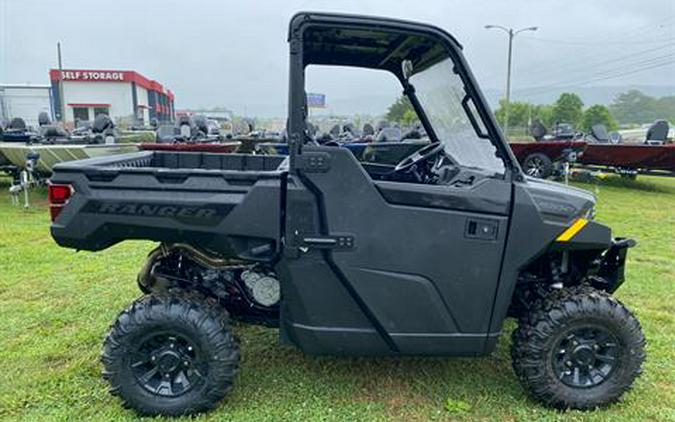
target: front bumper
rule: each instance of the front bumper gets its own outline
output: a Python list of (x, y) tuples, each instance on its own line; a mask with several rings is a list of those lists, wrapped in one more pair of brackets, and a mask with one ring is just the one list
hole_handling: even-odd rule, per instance
[(594, 264), (595, 269), (594, 273), (591, 277), (591, 281), (594, 287), (600, 288), (610, 293), (615, 292), (624, 281), (625, 262), (628, 249), (638, 244), (634, 239), (626, 238), (614, 238), (610, 247), (598, 258)]

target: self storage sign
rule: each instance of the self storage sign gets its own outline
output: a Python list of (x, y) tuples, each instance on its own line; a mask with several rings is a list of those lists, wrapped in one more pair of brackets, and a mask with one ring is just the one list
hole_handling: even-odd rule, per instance
[(62, 79), (66, 81), (103, 81), (122, 82), (126, 80), (125, 73), (127, 72), (115, 71), (69, 71), (61, 71)]

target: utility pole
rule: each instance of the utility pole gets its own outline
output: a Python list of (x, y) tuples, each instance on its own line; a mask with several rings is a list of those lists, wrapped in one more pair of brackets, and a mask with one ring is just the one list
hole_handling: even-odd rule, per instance
[(526, 31), (535, 31), (539, 28), (535, 26), (524, 28), (514, 31), (513, 28), (508, 28), (498, 25), (485, 25), (485, 29), (498, 29), (504, 31), (508, 36), (508, 53), (506, 87), (506, 97), (504, 113), (505, 114), (504, 129), (503, 131), (508, 140), (509, 110), (510, 102), (512, 58), (513, 40), (517, 34)]
[(58, 105), (61, 119), (61, 121), (65, 126), (65, 105), (64, 100), (63, 77), (62, 57), (61, 50), (61, 43), (57, 42), (58, 67), (58, 72), (59, 94), (59, 103)]

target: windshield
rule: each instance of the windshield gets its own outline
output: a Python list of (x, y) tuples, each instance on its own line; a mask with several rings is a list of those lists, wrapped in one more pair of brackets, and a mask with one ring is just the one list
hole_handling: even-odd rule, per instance
[[(500, 173), (504, 173), (504, 165), (502, 160), (496, 156), (497, 149), (489, 140), (478, 136), (471, 123), (462, 105), (462, 101), (466, 94), (462, 80), (453, 70), (453, 64), (449, 57), (410, 77), (409, 82), (414, 86), (416, 95), (436, 135), (444, 145), (446, 153), (459, 165), (469, 167), (479, 168)], [(473, 112), (478, 124), (482, 128), (482, 122), (479, 116)]]

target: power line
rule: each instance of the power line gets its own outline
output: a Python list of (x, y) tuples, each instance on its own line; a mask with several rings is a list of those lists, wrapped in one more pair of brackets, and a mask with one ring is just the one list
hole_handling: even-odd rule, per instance
[(568, 82), (546, 87), (540, 87), (539, 89), (535, 89), (525, 94), (529, 97), (538, 96), (547, 93), (552, 92), (570, 85), (582, 86), (593, 82), (597, 82), (616, 78), (642, 72), (653, 69), (670, 65), (675, 63), (675, 56), (671, 55), (662, 57), (657, 61), (653, 59), (649, 65), (644, 66), (634, 69), (623, 71), (617, 73), (614, 71), (604, 75), (599, 75), (593, 78), (581, 81), (572, 82)]
[[(669, 41), (662, 45), (652, 48), (625, 55), (623, 55), (606, 60), (586, 62), (583, 62), (584, 67), (605, 65), (618, 62), (662, 50), (675, 47), (675, 41)], [(562, 70), (570, 68), (577, 68), (577, 70), (569, 70), (564, 72), (565, 76), (571, 73), (580, 73), (581, 68), (579, 68), (580, 64), (576, 60), (572, 63), (567, 63), (565, 66), (557, 67), (558, 73), (563, 74)], [(543, 71), (527, 72), (525, 73), (530, 77), (543, 73)], [(552, 75), (551, 73), (548, 73), (548, 77)], [(556, 72), (553, 73), (555, 77)]]
[[(655, 36), (654, 32), (644, 33), (644, 29), (652, 29), (656, 27), (659, 29), (666, 27), (663, 24), (675, 19), (675, 15), (672, 15), (647, 24), (632, 28), (622, 32), (619, 36), (604, 37), (592, 44), (601, 47), (605, 45), (610, 48), (608, 52), (607, 48), (599, 53), (592, 50), (580, 55), (575, 55), (575, 61), (564, 63), (553, 63), (549, 60), (542, 62), (536, 63), (532, 66), (528, 66), (527, 70), (523, 69), (517, 69), (519, 73), (522, 72), (529, 76), (551, 71), (556, 72), (560, 72), (564, 69), (568, 69), (577, 66), (579, 62), (592, 58), (608, 57), (609, 52), (609, 57), (616, 52), (615, 50), (621, 46), (620, 42), (624, 42), (626, 38), (632, 38), (632, 42), (638, 42), (642, 38)], [(524, 36), (527, 39), (532, 38)], [(621, 52), (626, 51), (622, 49)]]
[[(675, 57), (675, 51), (667, 54), (638, 60), (631, 60), (618, 66), (615, 66), (610, 69), (605, 69), (598, 72), (591, 73), (590, 76), (593, 77), (602, 76), (607, 74), (611, 74), (617, 71), (621, 71), (634, 68), (635, 66), (639, 66), (651, 64), (660, 60)], [(604, 63), (597, 63), (600, 64), (606, 64), (624, 60), (625, 59), (633, 59), (638, 56), (623, 56), (623, 57), (612, 60), (605, 61)], [(542, 84), (549, 85), (560, 85), (562, 80), (560, 79), (550, 79)], [(567, 78), (563, 78), (562, 81), (569, 81), (562, 83), (567, 84), (573, 83), (579, 79), (578, 77)], [(583, 79), (588, 78), (586, 77), (588, 76), (580, 78)], [(575, 71), (570, 73), (574, 75)], [(578, 72), (575, 72), (580, 76)], [(527, 89), (523, 90), (527, 92)]]

